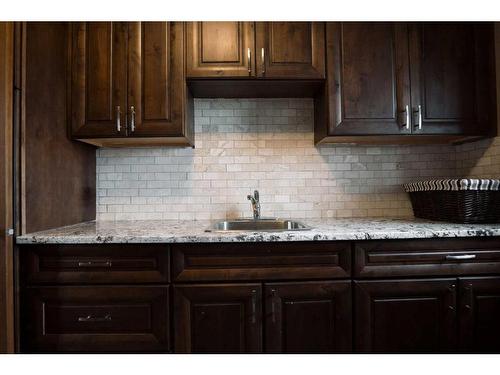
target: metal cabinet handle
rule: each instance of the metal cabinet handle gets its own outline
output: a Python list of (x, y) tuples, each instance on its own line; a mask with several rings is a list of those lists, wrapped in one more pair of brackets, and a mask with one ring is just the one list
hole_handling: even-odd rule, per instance
[(250, 76), (252, 72), (251, 59), (251, 49), (249, 48), (247, 48), (247, 58), (248, 72)]
[(404, 113), (406, 120), (405, 124), (404, 122), (404, 127), (408, 130), (410, 129), (411, 115), (410, 117), (409, 105), (406, 105), (405, 108)]
[(104, 267), (108, 268), (112, 266), (112, 262), (110, 261), (79, 261), (78, 263), (78, 267), (84, 268), (87, 267)]
[(130, 107), (131, 117), (131, 132), (134, 132), (135, 130), (135, 107), (133, 106)]
[(417, 118), (418, 118), (417, 122), (417, 126), (418, 130), (421, 130), (422, 128), (422, 106), (420, 105), (418, 105), (418, 109), (413, 111), (415, 112), (413, 113), (417, 113)]
[(101, 322), (112, 321), (112, 318), (110, 314), (106, 314), (105, 316), (96, 316), (90, 315), (78, 317), (78, 322)]
[(472, 284), (468, 284), (464, 289), (465, 289), (464, 308), (471, 311), (472, 310), (473, 302), (474, 296), (473, 298)]
[(256, 290), (252, 290), (252, 324), (255, 324), (256, 322)]
[(117, 132), (120, 132), (121, 130), (121, 111), (120, 106), (116, 106), (116, 124)]
[(276, 321), (275, 307), (275, 303), (274, 298), (275, 298), (276, 290), (275, 289), (271, 289), (271, 315), (272, 323), (275, 323)]
[(446, 255), (446, 260), (468, 260), (475, 259), (477, 255), (473, 254), (464, 254), (462, 255)]
[(262, 70), (262, 75), (265, 75), (266, 71), (265, 62), (265, 49), (263, 48), (261, 48), (261, 54)]

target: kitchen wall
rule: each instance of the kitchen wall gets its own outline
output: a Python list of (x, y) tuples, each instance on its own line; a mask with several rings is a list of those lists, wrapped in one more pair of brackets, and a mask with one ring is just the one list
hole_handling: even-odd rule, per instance
[[(388, 216), (411, 216), (411, 205), (401, 186), (404, 182), (425, 178), (453, 177), (478, 158), (462, 158), (454, 146), (366, 146), (330, 145), (315, 147), (313, 141), (313, 103), (311, 99), (195, 99), (195, 116), (196, 148), (151, 148), (97, 149), (97, 220), (164, 219), (216, 219), (250, 216), (251, 212), (246, 196), (256, 188), (261, 192), (262, 215), (301, 218)], [(483, 156), (481, 164), (487, 165), (494, 158), (488, 158), (482, 150), (491, 145), (484, 143), (462, 146), (468, 155)], [(486, 154), (498, 152), (498, 145)]]

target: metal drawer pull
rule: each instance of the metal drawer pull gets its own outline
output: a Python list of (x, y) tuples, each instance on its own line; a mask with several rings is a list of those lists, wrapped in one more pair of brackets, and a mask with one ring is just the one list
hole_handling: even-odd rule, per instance
[(113, 320), (110, 314), (106, 314), (105, 316), (100, 316), (102, 317), (90, 315), (82, 317), (78, 317), (78, 322), (104, 322)]
[(255, 324), (256, 322), (256, 290), (252, 290), (252, 324)]
[(251, 52), (250, 48), (247, 48), (247, 58), (248, 72), (250, 76), (252, 72), (251, 61)]
[(112, 267), (112, 262), (110, 261), (88, 261), (84, 262), (78, 262), (78, 267), (108, 267), (106, 268)]
[(262, 70), (262, 75), (265, 75), (266, 71), (265, 62), (265, 50), (263, 47), (261, 50), (261, 54)]
[(117, 132), (120, 132), (121, 130), (121, 113), (120, 106), (116, 106), (116, 124)]
[(411, 120), (410, 115), (409, 105), (406, 105), (405, 108), (404, 112), (403, 110), (406, 119), (406, 123), (404, 124), (403, 124), (405, 128), (409, 130), (410, 128), (410, 124)]
[(276, 291), (275, 289), (271, 289), (271, 311), (272, 323), (275, 323), (276, 321), (275, 307), (275, 303), (274, 298), (275, 300)]
[(130, 107), (131, 119), (131, 132), (134, 132), (135, 130), (135, 115), (136, 115), (135, 111), (135, 107), (133, 106)]
[(414, 111), (418, 115), (418, 119), (417, 126), (418, 130), (421, 130), (422, 128), (422, 106), (420, 105), (418, 105), (418, 109)]
[(446, 256), (446, 260), (468, 260), (475, 259), (477, 255), (473, 254), (464, 254), (462, 255), (448, 255)]

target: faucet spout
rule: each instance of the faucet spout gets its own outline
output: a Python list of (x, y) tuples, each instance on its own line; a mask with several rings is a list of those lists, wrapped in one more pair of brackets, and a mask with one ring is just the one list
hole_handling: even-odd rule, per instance
[(260, 212), (261, 206), (260, 208), (259, 192), (256, 190), (255, 189), (253, 197), (252, 195), (247, 195), (247, 199), (250, 200), (252, 206), (253, 216), (254, 220), (260, 219)]

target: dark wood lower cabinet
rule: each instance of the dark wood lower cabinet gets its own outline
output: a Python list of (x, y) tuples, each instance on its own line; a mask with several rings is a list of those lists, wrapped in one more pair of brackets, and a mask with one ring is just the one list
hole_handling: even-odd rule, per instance
[(277, 353), (323, 353), (348, 352), (352, 350), (351, 289), (351, 281), (325, 281), (321, 282), (271, 283), (265, 285), (265, 300), (266, 352)]
[(261, 303), (262, 289), (260, 284), (204, 284), (200, 285), (179, 285), (174, 287), (174, 319), (175, 349), (176, 353), (257, 353), (262, 351), (262, 307)]
[(24, 330), (22, 346), (25, 352), (167, 352), (169, 348), (169, 288), (165, 286), (59, 286), (57, 287), (39, 287), (27, 288), (25, 292), (25, 310), (21, 325)]
[(457, 318), (456, 313), (456, 299), (457, 279), (423, 279), (416, 280), (355, 281), (355, 350), (361, 352), (392, 353), (433, 353), (454, 351), (456, 347)]
[(475, 277), (473, 278), (459, 278), (460, 292), (460, 349), (467, 352), (486, 353), (491, 352), (500, 354), (500, 277)]

